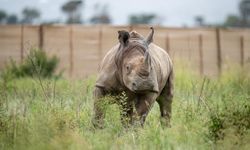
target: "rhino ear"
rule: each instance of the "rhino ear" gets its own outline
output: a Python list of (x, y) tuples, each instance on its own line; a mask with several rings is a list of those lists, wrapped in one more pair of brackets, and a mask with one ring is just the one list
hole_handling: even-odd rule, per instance
[(121, 45), (126, 46), (128, 44), (130, 36), (129, 32), (128, 32), (124, 30), (120, 30), (122, 31), (118, 31), (118, 38)]
[(151, 27), (150, 26), (151, 32), (146, 39), (146, 42), (148, 45), (153, 42), (154, 30), (154, 29), (155, 28)]

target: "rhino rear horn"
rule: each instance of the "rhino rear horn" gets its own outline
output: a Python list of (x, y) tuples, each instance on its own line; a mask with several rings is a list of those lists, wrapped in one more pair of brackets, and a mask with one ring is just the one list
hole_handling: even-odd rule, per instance
[(128, 44), (130, 36), (129, 32), (124, 30), (120, 30), (122, 31), (118, 31), (118, 38), (121, 45), (126, 46)]
[(148, 45), (153, 42), (154, 30), (154, 29), (155, 28), (151, 27), (150, 26), (151, 32), (146, 39), (146, 42)]

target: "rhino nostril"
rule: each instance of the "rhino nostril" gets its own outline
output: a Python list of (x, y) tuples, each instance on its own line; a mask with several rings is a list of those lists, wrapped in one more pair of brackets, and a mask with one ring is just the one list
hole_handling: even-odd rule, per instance
[(134, 87), (136, 87), (136, 83), (133, 82), (132, 85)]

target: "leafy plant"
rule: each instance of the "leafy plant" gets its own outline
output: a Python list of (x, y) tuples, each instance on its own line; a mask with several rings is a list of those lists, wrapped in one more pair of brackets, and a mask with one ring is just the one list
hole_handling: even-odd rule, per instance
[(243, 136), (249, 129), (250, 131), (250, 104), (244, 103), (246, 104), (243, 104), (239, 107), (235, 107), (235, 106), (232, 102), (231, 105), (227, 103), (227, 104), (223, 105), (226, 106), (220, 113), (216, 115), (214, 114), (210, 114), (209, 129), (209, 134), (211, 139), (215, 141), (219, 140), (223, 140), (225, 136), (225, 133), (224, 133), (227, 129), (231, 129), (233, 130), (235, 135), (239, 136)]
[(3, 72), (2, 75), (3, 78), (12, 78), (31, 77), (39, 77), (37, 76), (44, 78), (59, 77), (60, 75), (61, 74), (56, 75), (55, 72), (57, 68), (59, 61), (59, 59), (55, 56), (54, 56), (50, 58), (46, 55), (45, 51), (43, 51), (39, 49), (31, 49), (29, 53), (26, 58), (25, 58), (21, 64), (19, 64), (15, 61), (12, 58), (9, 63)]

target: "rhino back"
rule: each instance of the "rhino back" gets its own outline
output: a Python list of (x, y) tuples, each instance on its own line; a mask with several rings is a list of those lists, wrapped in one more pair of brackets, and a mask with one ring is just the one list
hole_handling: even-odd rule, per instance
[(152, 60), (152, 64), (155, 69), (157, 75), (157, 79), (160, 91), (161, 90), (162, 90), (165, 85), (172, 70), (173, 69), (172, 62), (167, 52), (163, 49), (153, 43), (149, 45), (149, 50)]

